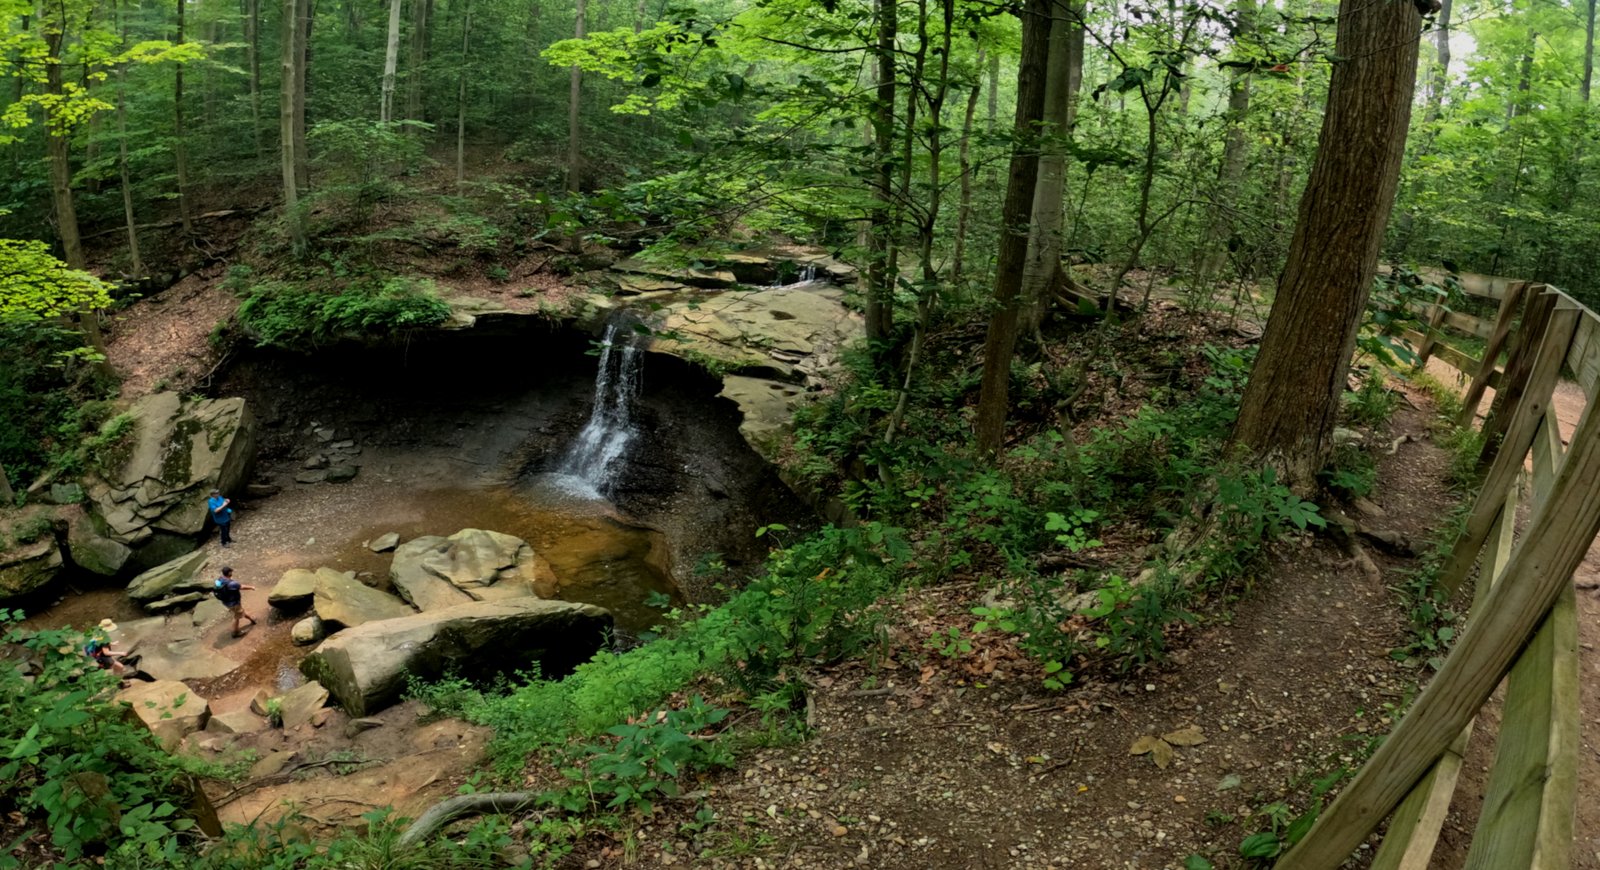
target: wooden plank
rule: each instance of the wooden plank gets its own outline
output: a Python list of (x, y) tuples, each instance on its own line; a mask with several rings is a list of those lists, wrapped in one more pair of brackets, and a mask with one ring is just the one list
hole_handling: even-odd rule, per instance
[[(1473, 722), (1469, 721), (1457, 738), (1396, 810), (1369, 870), (1429, 870), (1437, 841), (1447, 816), (1473, 729)], [(1474, 608), (1480, 605), (1507, 565), (1514, 545), (1514, 530), (1517, 498), (1520, 488), (1513, 486), (1507, 490), (1496, 532), (1489, 537), (1484, 562), (1491, 567), (1484, 575), (1474, 592)]]
[(1306, 836), (1277, 863), (1276, 870), (1335, 870), (1357, 848), (1451, 744), (1492, 692), (1565, 591), (1571, 589), (1571, 578), (1600, 529), (1600, 414), (1585, 414), (1546, 502), (1536, 510), (1523, 540), (1444, 665), (1400, 723), (1321, 817)]
[[(1463, 272), (1453, 274), (1464, 293), (1484, 298), (1499, 299), (1503, 298), (1508, 288), (1519, 280), (1517, 279)], [(1453, 273), (1435, 267), (1420, 267), (1412, 270), (1435, 286), (1445, 286), (1445, 279)], [(1378, 269), (1379, 274), (1386, 276), (1392, 273), (1392, 266), (1380, 265)]]
[(1586, 310), (1580, 321), (1572, 346), (1566, 361), (1567, 367), (1573, 373), (1577, 383), (1587, 389), (1600, 379), (1600, 318), (1592, 312)]
[[(1556, 311), (1557, 298), (1550, 295), (1537, 295), (1529, 299), (1519, 336), (1519, 342), (1508, 357), (1501, 389), (1497, 390), (1489, 415), (1481, 427), (1484, 443), (1479, 459), (1480, 467), (1491, 464), (1521, 405), (1524, 392), (1530, 388), (1532, 372), (1538, 364), (1539, 357), (1549, 350), (1559, 350), (1561, 358), (1552, 369), (1559, 378), (1560, 364), (1567, 355), (1579, 312), (1568, 310)], [(1552, 329), (1552, 322), (1558, 320), (1561, 328), (1553, 330), (1557, 340), (1555, 345), (1544, 340)], [(1522, 444), (1521, 450), (1526, 451), (1528, 444)]]
[(1493, 324), (1476, 317), (1461, 312), (1451, 311), (1440, 305), (1431, 303), (1406, 303), (1405, 310), (1427, 319), (1431, 330), (1438, 330), (1442, 325), (1463, 334), (1487, 339), (1491, 336), (1494, 328)]
[(1420, 370), (1425, 368), (1428, 358), (1432, 355), (1438, 331), (1446, 311), (1442, 305), (1435, 305), (1429, 317), (1424, 336), (1417, 354), (1418, 358), (1414, 368)]
[(1495, 456), (1468, 517), (1467, 525), (1440, 573), (1439, 586), (1448, 594), (1454, 594), (1470, 571), (1499, 513), (1504, 494), (1519, 474), (1557, 382), (1578, 312), (1562, 311), (1553, 314), (1535, 361), (1524, 380), (1526, 388), (1517, 392), (1515, 401), (1502, 416), (1510, 421), (1503, 448)]
[(1503, 719), (1479, 821), (1465, 865), (1468, 870), (1495, 870), (1570, 867), (1573, 820), (1576, 800), (1577, 706), (1577, 640), (1573, 590), (1570, 579), (1542, 626), (1510, 672), (1503, 703)]
[[(1463, 427), (1470, 425), (1476, 414), (1478, 406), (1510, 334), (1512, 322), (1526, 295), (1528, 287), (1525, 283), (1518, 283), (1512, 287), (1501, 302), (1478, 369), (1474, 372), (1472, 382), (1463, 399), (1463, 406), (1456, 424)], [(1508, 360), (1507, 372), (1511, 370)]]
[[(1478, 370), (1480, 361), (1470, 356), (1446, 342), (1439, 341), (1434, 344), (1431, 355), (1436, 356), (1461, 372), (1464, 377), (1469, 377)], [(1404, 328), (1399, 331), (1400, 336), (1418, 346), (1428, 339), (1421, 333), (1408, 328)], [(1498, 375), (1494, 382), (1498, 383)]]

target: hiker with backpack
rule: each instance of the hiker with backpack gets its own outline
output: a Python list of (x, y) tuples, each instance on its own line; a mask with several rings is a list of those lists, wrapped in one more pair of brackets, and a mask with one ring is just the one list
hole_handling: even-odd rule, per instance
[(220, 534), (220, 543), (222, 547), (228, 547), (232, 542), (230, 531), (233, 514), (231, 499), (224, 497), (219, 489), (212, 489), (207, 502), (208, 511)]
[(241, 594), (242, 590), (253, 590), (257, 587), (240, 583), (233, 578), (233, 569), (229, 567), (222, 567), (220, 576), (214, 581), (212, 593), (233, 614), (233, 637), (238, 638), (243, 636), (241, 629), (241, 620), (248, 620), (251, 626), (258, 625), (257, 621), (243, 610)]

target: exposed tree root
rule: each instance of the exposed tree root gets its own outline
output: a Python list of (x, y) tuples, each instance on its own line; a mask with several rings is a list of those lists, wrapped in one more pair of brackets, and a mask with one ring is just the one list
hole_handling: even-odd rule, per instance
[(532, 807), (539, 793), (528, 791), (516, 792), (484, 793), (455, 796), (440, 802), (425, 812), (398, 838), (397, 846), (402, 848), (414, 846), (447, 824), (463, 816), (489, 814), (511, 814), (524, 811)]

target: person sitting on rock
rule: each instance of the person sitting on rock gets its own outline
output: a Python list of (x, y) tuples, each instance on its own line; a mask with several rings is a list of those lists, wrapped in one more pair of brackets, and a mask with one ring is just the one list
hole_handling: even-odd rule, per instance
[(242, 637), (241, 620), (248, 620), (251, 626), (258, 625), (257, 621), (245, 612), (242, 605), (241, 590), (253, 590), (257, 587), (240, 583), (233, 578), (233, 568), (224, 566), (221, 570), (221, 576), (214, 581), (214, 593), (217, 598), (233, 615), (233, 637), (237, 638)]
[(126, 654), (111, 650), (112, 643), (108, 634), (117, 630), (117, 626), (110, 618), (101, 620), (98, 628), (91, 635), (84, 648), (84, 653), (101, 669), (111, 671), (120, 678), (127, 675), (127, 667), (115, 660)]
[(209, 512), (220, 533), (221, 547), (228, 547), (232, 541), (230, 531), (233, 514), (231, 507), (231, 500), (223, 496), (219, 489), (212, 489), (207, 502)]

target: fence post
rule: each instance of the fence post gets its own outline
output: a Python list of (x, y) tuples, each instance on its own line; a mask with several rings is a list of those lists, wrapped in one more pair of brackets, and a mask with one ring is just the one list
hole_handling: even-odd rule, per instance
[(1480, 466), (1491, 463), (1508, 428), (1509, 418), (1519, 402), (1534, 364), (1552, 313), (1556, 310), (1560, 295), (1556, 293), (1538, 293), (1528, 299), (1521, 325), (1509, 355), (1506, 367), (1489, 414), (1481, 429), (1484, 439), (1484, 445), (1479, 460)]

